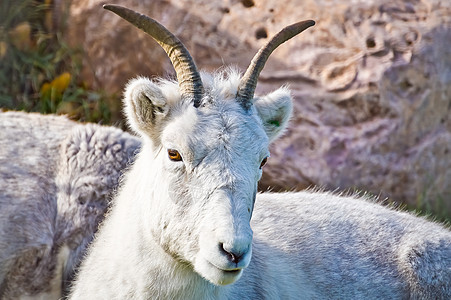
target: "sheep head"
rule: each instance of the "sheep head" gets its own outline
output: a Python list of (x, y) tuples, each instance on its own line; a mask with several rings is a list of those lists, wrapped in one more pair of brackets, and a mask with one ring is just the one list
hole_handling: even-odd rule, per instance
[(291, 95), (287, 89), (282, 88), (263, 97), (253, 97), (258, 76), (270, 54), (279, 45), (314, 24), (314, 21), (304, 21), (288, 27), (275, 36), (257, 54), (243, 77), (233, 70), (211, 75), (199, 73), (189, 53), (180, 41), (164, 27), (152, 19), (122, 7), (105, 4), (105, 8), (114, 12), (150, 35), (165, 49), (175, 69), (178, 82), (154, 81), (144, 78), (133, 79), (127, 86), (124, 97), (125, 110), (130, 127), (144, 139), (143, 148), (136, 164), (148, 162), (148, 166), (142, 166), (140, 194), (148, 197), (152, 217), (148, 220), (152, 237), (166, 253), (192, 267), (198, 274), (216, 285), (232, 284), (239, 278), (251, 260), (253, 235), (250, 225), (257, 189), (257, 184), (262, 174), (262, 169), (269, 155), (269, 145), (285, 128), (292, 111)]

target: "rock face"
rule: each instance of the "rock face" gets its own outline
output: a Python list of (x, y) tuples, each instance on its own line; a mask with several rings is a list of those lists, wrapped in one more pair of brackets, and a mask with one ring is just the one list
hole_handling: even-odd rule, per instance
[[(301, 189), (315, 185), (333, 189), (354, 189), (365, 190), (398, 201), (451, 214), (451, 46), (451, 2), (435, 0), (398, 0), (314, 1), (308, 0), (274, 1), (233, 0), (223, 1), (128, 0), (120, 3), (157, 19), (181, 39), (190, 51), (200, 69), (213, 70), (225, 64), (235, 65), (244, 70), (259, 47), (284, 26), (305, 19), (315, 19), (317, 25), (282, 46), (273, 53), (261, 75), (256, 93), (265, 93), (287, 82), (293, 91), (295, 110), (291, 126), (284, 138), (273, 146), (271, 158), (261, 183), (261, 189)], [(100, 0), (82, 0), (71, 2), (68, 41), (86, 49), (85, 76), (87, 81), (113, 92), (120, 91), (128, 79), (137, 75), (145, 75), (151, 77), (172, 74), (172, 66), (164, 53), (153, 40), (113, 14), (102, 9)]]

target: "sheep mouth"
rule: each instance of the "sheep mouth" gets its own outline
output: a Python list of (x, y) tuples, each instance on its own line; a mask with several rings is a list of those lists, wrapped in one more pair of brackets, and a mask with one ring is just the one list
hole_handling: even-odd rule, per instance
[(242, 269), (226, 270), (224, 270), (220, 269), (220, 270), (229, 275), (231, 275), (235, 276), (239, 275), (242, 270)]
[(209, 261), (207, 262), (213, 267), (226, 274), (231, 275), (236, 275), (240, 274), (240, 272), (244, 269), (242, 268), (238, 268), (224, 269)]
[(224, 286), (235, 282), (242, 276), (244, 268), (237, 267), (232, 265), (222, 265), (211, 261), (200, 256), (196, 261), (195, 266), (195, 271), (201, 275), (201, 276), (215, 285), (220, 286)]
[(217, 270), (218, 271), (223, 274), (227, 277), (232, 278), (240, 277), (242, 273), (243, 269), (243, 268), (224, 269), (224, 268), (219, 267), (209, 261), (210, 266)]

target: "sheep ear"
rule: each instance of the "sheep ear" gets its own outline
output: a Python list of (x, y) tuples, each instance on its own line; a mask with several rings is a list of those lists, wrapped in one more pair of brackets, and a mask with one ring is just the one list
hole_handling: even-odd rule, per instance
[(167, 101), (160, 88), (154, 83), (147, 78), (143, 78), (139, 77), (130, 81), (125, 90), (124, 95), (124, 109), (129, 125), (137, 134), (150, 136), (154, 143), (159, 137), (163, 121), (167, 114), (168, 110), (168, 106)]
[(263, 123), (266, 132), (271, 142), (280, 136), (286, 128), (292, 113), (292, 98), (290, 92), (287, 88), (281, 88), (263, 97), (255, 99), (254, 105)]

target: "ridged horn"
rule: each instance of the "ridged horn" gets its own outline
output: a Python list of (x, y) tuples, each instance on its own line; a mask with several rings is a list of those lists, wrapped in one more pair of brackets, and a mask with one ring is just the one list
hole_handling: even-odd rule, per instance
[(200, 75), (192, 58), (188, 51), (181, 41), (162, 25), (153, 19), (147, 16), (121, 6), (106, 4), (102, 7), (113, 12), (133, 25), (148, 34), (164, 49), (171, 61), (176, 73), (182, 99), (189, 99), (193, 101), (195, 106), (199, 108), (204, 91)]
[(278, 33), (266, 44), (261, 48), (253, 58), (248, 68), (241, 79), (236, 96), (237, 101), (246, 109), (250, 109), (256, 86), (259, 75), (271, 53), (280, 45), (308, 28), (314, 25), (316, 21), (310, 20), (306, 20), (287, 26)]

